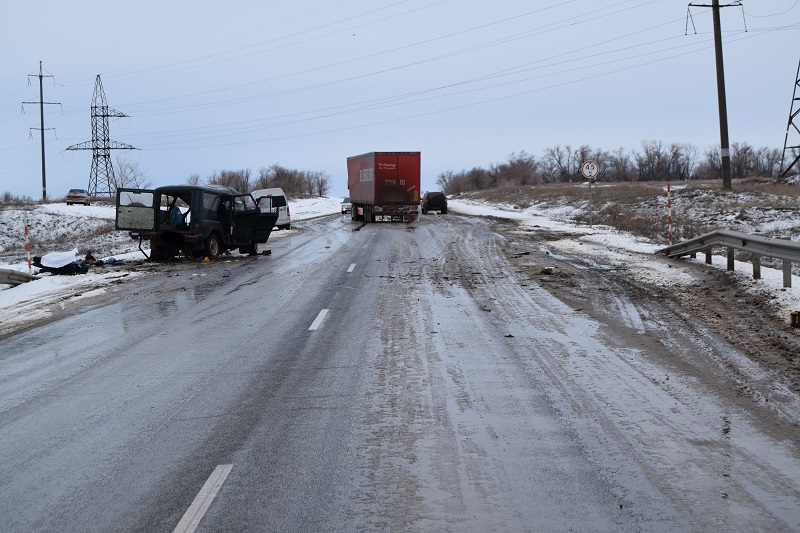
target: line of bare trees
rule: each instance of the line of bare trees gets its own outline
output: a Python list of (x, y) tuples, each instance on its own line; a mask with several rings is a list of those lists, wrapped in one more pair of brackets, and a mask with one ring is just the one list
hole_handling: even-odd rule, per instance
[[(588, 145), (582, 145), (576, 148), (558, 145), (545, 149), (539, 159), (525, 151), (512, 153), (505, 162), (490, 165), (488, 169), (477, 167), (467, 170), (442, 172), (437, 179), (437, 185), (447, 194), (492, 188), (505, 184), (520, 185), (582, 181), (581, 166), (584, 161), (595, 160), (601, 167), (601, 181), (679, 181), (717, 179), (721, 177), (721, 152), (719, 146), (710, 148), (701, 156), (697, 147), (687, 143), (676, 143), (666, 144), (660, 141), (643, 141), (641, 151), (620, 148), (614, 151), (595, 149)], [(761, 148), (757, 149), (746, 143), (731, 143), (731, 173), (733, 179), (754, 176), (774, 177), (779, 175), (783, 152), (779, 149)]]
[(189, 177), (187, 183), (197, 185), (201, 183), (228, 186), (242, 192), (249, 192), (254, 190), (279, 187), (289, 196), (313, 195), (326, 196), (330, 190), (330, 177), (325, 171), (314, 171), (290, 169), (277, 164), (266, 167), (260, 167), (258, 176), (254, 177), (250, 169), (215, 171), (203, 181), (199, 174), (194, 174)]

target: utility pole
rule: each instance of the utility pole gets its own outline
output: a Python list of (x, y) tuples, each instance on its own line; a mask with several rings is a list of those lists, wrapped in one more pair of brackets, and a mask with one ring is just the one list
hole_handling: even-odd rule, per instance
[[(23, 112), (24, 110), (24, 104), (39, 104), (40, 110), (40, 128), (39, 128), (41, 135), (41, 158), (42, 180), (42, 200), (46, 201), (47, 197), (46, 188), (46, 174), (45, 149), (44, 104), (49, 104), (60, 105), (59, 103), (53, 102), (45, 102), (43, 98), (43, 77), (54, 77), (51, 75), (43, 75), (42, 67), (42, 63), (40, 60), (40, 66), (38, 75), (39, 81), (40, 97), (38, 102), (23, 102)], [(36, 75), (29, 75), (29, 78), (33, 76), (38, 76)]]
[(732, 190), (731, 175), (730, 152), (729, 144), (727, 111), (724, 70), (721, 27), (720, 16), (720, 9), (724, 7), (741, 7), (741, 0), (725, 5), (720, 5), (719, 0), (713, 0), (711, 5), (690, 3), (689, 6), (700, 7), (710, 7), (712, 11), (715, 40), (715, 49), (717, 82), (718, 102), (720, 125), (720, 138), (722, 171), (723, 189)]

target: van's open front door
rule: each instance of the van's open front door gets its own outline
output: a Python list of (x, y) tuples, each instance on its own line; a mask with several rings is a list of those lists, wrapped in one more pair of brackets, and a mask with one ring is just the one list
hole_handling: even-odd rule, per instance
[(116, 215), (115, 228), (119, 230), (138, 231), (154, 231), (157, 226), (157, 217), (159, 213), (159, 206), (157, 202), (157, 195), (154, 190), (142, 189), (127, 189), (119, 188), (117, 192)]

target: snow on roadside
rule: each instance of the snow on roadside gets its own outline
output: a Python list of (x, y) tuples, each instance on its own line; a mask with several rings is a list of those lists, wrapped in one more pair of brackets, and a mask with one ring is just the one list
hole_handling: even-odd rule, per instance
[(0, 291), (0, 336), (15, 330), (22, 324), (30, 324), (37, 320), (51, 316), (53, 312), (66, 307), (68, 298), (71, 303), (106, 293), (110, 285), (123, 278), (132, 278), (141, 274), (135, 272), (107, 271), (96, 271), (72, 276), (54, 275), (46, 275), (37, 280)]

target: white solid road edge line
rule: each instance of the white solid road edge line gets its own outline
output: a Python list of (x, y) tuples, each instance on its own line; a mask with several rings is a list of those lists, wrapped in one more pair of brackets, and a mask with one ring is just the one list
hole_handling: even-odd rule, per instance
[(356, 264), (357, 263), (352, 263), (354, 264), (351, 264), (347, 271), (347, 273), (350, 273), (354, 271)]
[(309, 328), (309, 331), (315, 330), (319, 328), (323, 320), (327, 314), (329, 310), (327, 309), (322, 309), (318, 315)]
[(212, 473), (183, 516), (181, 520), (173, 531), (173, 533), (190, 533), (194, 532), (216, 496), (222, 485), (225, 481), (233, 466), (231, 463), (226, 465), (218, 465)]

